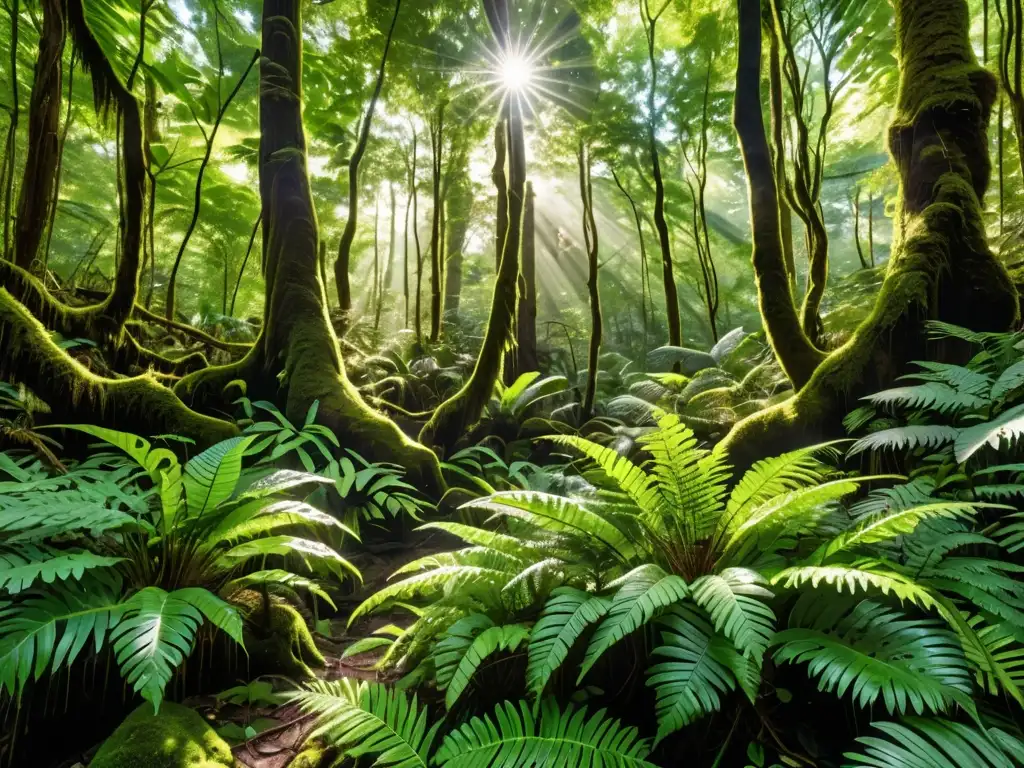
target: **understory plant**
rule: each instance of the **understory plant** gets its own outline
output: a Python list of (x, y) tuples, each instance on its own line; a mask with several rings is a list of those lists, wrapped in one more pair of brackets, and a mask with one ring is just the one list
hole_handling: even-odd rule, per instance
[(309, 487), (332, 481), (310, 473), (287, 470), (243, 470), (243, 457), (255, 436), (241, 436), (221, 441), (182, 464), (173, 451), (131, 434), (85, 425), (70, 428), (100, 439), (118, 450), (92, 452), (85, 461), (69, 463), (66, 473), (52, 471), (31, 454), (0, 454), (0, 533), (0, 587), (7, 595), (0, 607), (0, 691), (17, 698), (31, 682), (70, 666), (80, 657), (111, 647), (127, 683), (158, 708), (169, 680), (190, 653), (203, 624), (208, 623), (242, 644), (242, 620), (237, 609), (223, 598), (244, 587), (258, 585), (264, 592), (304, 590), (330, 599), (313, 576), (358, 576), (358, 572), (330, 544), (341, 534), (352, 534), (339, 521), (302, 500)]
[[(413, 611), (413, 621), (393, 639), (377, 637), (387, 649), (379, 665), (409, 671), (408, 683), (429, 683), (444, 691), (446, 706), (454, 711), (474, 689), (474, 678), (494, 660), (525, 649), (524, 694), (536, 707), (550, 691), (555, 678), (568, 676), (581, 691), (603, 663), (602, 680), (632, 665), (603, 661), (630, 637), (642, 653), (641, 668), (654, 697), (656, 743), (720, 709), (737, 694), (757, 710), (762, 699), (783, 704), (763, 675), (767, 667), (797, 666), (823, 691), (866, 713), (886, 736), (923, 729), (972, 729), (971, 749), (993, 749), (1001, 758), (1018, 748), (1016, 731), (987, 718), (1001, 700), (1022, 706), (1024, 612), (1019, 567), (1006, 559), (1006, 541), (999, 528), (1008, 511), (999, 504), (938, 497), (914, 481), (889, 487), (893, 476), (847, 476), (830, 464), (839, 455), (835, 445), (814, 446), (757, 463), (741, 477), (733, 477), (721, 452), (700, 447), (691, 430), (674, 415), (660, 414), (657, 429), (639, 439), (646, 459), (638, 464), (601, 445), (570, 435), (551, 439), (587, 459), (590, 490), (568, 497), (529, 491), (498, 492), (466, 506), (491, 515), (488, 525), (430, 524), (465, 540), (466, 548), (414, 560), (394, 574), (401, 579), (368, 598), (351, 619), (384, 609)], [(862, 764), (869, 762), (884, 740), (865, 736)], [(929, 749), (946, 749), (941, 739)]]

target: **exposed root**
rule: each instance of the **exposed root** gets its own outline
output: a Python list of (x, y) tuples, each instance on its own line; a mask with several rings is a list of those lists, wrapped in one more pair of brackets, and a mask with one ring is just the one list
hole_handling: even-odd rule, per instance
[(236, 434), (238, 430), (232, 423), (202, 415), (189, 409), (168, 389), (162, 386), (150, 375), (121, 379), (108, 379), (97, 376), (69, 356), (53, 342), (46, 328), (5, 289), (0, 288), (0, 375), (7, 379), (23, 384), (48, 403), (55, 418), (66, 421), (98, 421), (108, 426), (136, 433), (171, 433), (190, 437), (201, 445), (208, 445)]

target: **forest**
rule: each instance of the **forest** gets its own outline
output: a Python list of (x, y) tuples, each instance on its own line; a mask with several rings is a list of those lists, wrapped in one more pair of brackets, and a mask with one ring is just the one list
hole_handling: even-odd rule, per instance
[(1024, 13), (1021, 0), (0, 0), (0, 768), (1012, 768), (1024, 766)]

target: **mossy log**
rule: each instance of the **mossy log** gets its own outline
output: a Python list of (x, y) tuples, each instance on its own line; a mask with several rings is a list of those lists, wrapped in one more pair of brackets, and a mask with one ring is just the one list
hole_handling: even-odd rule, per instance
[(231, 423), (199, 414), (189, 409), (169, 390), (149, 375), (120, 379), (110, 379), (97, 376), (68, 355), (53, 342), (47, 329), (5, 289), (0, 288), (0, 378), (23, 384), (48, 403), (55, 418), (70, 422), (86, 420), (133, 432), (170, 433), (191, 437), (204, 446), (237, 434), (237, 428)]
[(163, 702), (157, 715), (151, 705), (147, 702), (134, 711), (104, 743), (90, 764), (90, 768), (232, 768), (236, 764), (229, 746), (198, 713), (184, 706), (170, 702)]
[(842, 418), (863, 396), (891, 385), (914, 359), (957, 359), (961, 349), (928, 341), (925, 322), (935, 319), (985, 331), (1003, 331), (1019, 321), (1018, 295), (1004, 267), (995, 259), (987, 243), (981, 203), (990, 179), (986, 129), (997, 90), (993, 76), (978, 65), (969, 41), (969, 11), (965, 0), (898, 0), (895, 9), (901, 82), (895, 119), (889, 129), (889, 148), (900, 175), (902, 231), (873, 311), (848, 342), (823, 362), (806, 385), (791, 400), (741, 421), (729, 435), (725, 446), (736, 465), (745, 466), (764, 455), (843, 435)]

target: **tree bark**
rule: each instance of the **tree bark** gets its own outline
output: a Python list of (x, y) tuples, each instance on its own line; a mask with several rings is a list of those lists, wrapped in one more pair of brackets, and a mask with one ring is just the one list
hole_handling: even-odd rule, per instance
[[(785, 126), (782, 67), (778, 34), (771, 16), (771, 8), (766, 8), (768, 16), (765, 26), (769, 34), (769, 69), (770, 113), (774, 167), (777, 189), (784, 190), (787, 184), (787, 177), (784, 134)], [(784, 194), (778, 195), (782, 243), (785, 263), (790, 282), (791, 295), (796, 296), (796, 273), (792, 226), (792, 214)]]
[(249, 396), (284, 397), (285, 414), (299, 422), (314, 401), (319, 402), (318, 420), (369, 460), (393, 462), (407, 468), (412, 483), (435, 492), (444, 487), (435, 455), (408, 439), (393, 422), (368, 407), (347, 377), (337, 338), (328, 317), (326, 291), (318, 267), (319, 238), (307, 171), (306, 142), (302, 119), (301, 61), (301, 0), (263, 0), (263, 54), (260, 87), (260, 186), (266, 287), (263, 332), (248, 356), (236, 365), (209, 369), (179, 382), (175, 391), (200, 401), (219, 398), (225, 382), (241, 377), (250, 382)]
[(395, 9), (387, 36), (374, 90), (361, 124), (358, 139), (349, 160), (348, 199), (349, 204), (346, 222), (339, 245), (338, 254), (334, 267), (335, 277), (340, 307), (345, 323), (352, 308), (351, 286), (349, 276), (351, 251), (355, 236), (358, 218), (359, 190), (359, 168), (368, 144), (374, 114), (383, 86), (388, 57), (401, 6), (401, 0), (396, 0)]
[(442, 181), (444, 134), (444, 120), (446, 101), (443, 98), (437, 109), (436, 118), (431, 130), (433, 163), (432, 175), (433, 193), (433, 204), (431, 234), (431, 297), (430, 320), (430, 343), (437, 343), (440, 337), (443, 319), (443, 307), (445, 259), (443, 248), (442, 224), (444, 200), (442, 192)]
[(447, 198), (447, 211), (446, 246), (447, 262), (445, 292), (445, 313), (453, 317), (458, 315), (460, 306), (462, 282), (463, 258), (473, 205), (472, 185), (468, 173), (468, 165), (464, 163), (453, 170), (453, 178)]
[[(966, 0), (896, 0), (895, 11), (901, 84), (895, 116), (889, 130), (889, 147), (899, 173), (904, 225), (902, 241), (895, 247), (875, 308), (850, 340), (825, 360), (805, 387), (791, 400), (739, 422), (723, 444), (735, 465), (744, 467), (761, 457), (843, 435), (842, 418), (864, 396), (890, 386), (913, 360), (949, 360), (959, 351), (927, 340), (926, 321), (935, 319), (981, 331), (1004, 331), (1018, 322), (1018, 297), (1010, 278), (987, 244), (981, 203), (990, 180), (987, 129), (998, 87), (994, 78), (977, 64), (969, 39), (969, 12)], [(742, 18), (755, 10), (758, 0), (738, 0)]]
[[(446, 452), (478, 421), (501, 374), (503, 353), (511, 340), (512, 328), (516, 318), (521, 228), (526, 174), (525, 141), (521, 100), (518, 94), (511, 92), (506, 95), (504, 123), (507, 127), (509, 221), (491, 304), (486, 332), (474, 370), (466, 384), (451, 398), (440, 405), (420, 433), (420, 441), (429, 446), (434, 446)], [(490, 18), (495, 5), (504, 15), (496, 21), (499, 26), (494, 31), (497, 38), (507, 40), (508, 16), (503, 2), (490, 3), (484, 0)]]
[(582, 224), (584, 240), (588, 263), (588, 279), (587, 283), (591, 320), (588, 360), (587, 380), (582, 408), (581, 423), (589, 419), (593, 414), (599, 365), (599, 356), (603, 333), (603, 327), (598, 278), (599, 274), (599, 240), (594, 213), (593, 191), (590, 150), (585, 141), (581, 140), (577, 152), (580, 190), (582, 205)]
[(737, 0), (739, 19), (739, 39), (734, 112), (734, 121), (747, 174), (753, 244), (752, 258), (760, 308), (768, 339), (784, 371), (796, 390), (805, 385), (823, 358), (803, 332), (790, 295), (789, 278), (781, 237), (779, 195), (763, 120), (760, 92), (761, 50), (761, 26), (758, 0)]
[(43, 21), (28, 114), (28, 140), (25, 169), (20, 192), (14, 242), (15, 264), (30, 271), (39, 256), (40, 248), (55, 200), (54, 191), (60, 154), (59, 122), (63, 96), (62, 87), (62, 66), (66, 35), (63, 0), (42, 0)]
[(519, 299), (516, 327), (517, 340), (515, 366), (517, 375), (538, 370), (536, 322), (537, 316), (536, 272), (535, 257), (536, 252), (535, 207), (535, 195), (532, 184), (527, 182), (525, 188), (525, 197), (523, 213), (521, 259), (520, 272), (518, 281)]
[(496, 190), (496, 227), (495, 238), (496, 272), (500, 271), (501, 264), (509, 223), (508, 181), (506, 175), (506, 165), (508, 153), (506, 145), (506, 134), (509, 127), (504, 124), (504, 120), (500, 119), (496, 122), (494, 139), (495, 159), (491, 174), (492, 181)]

